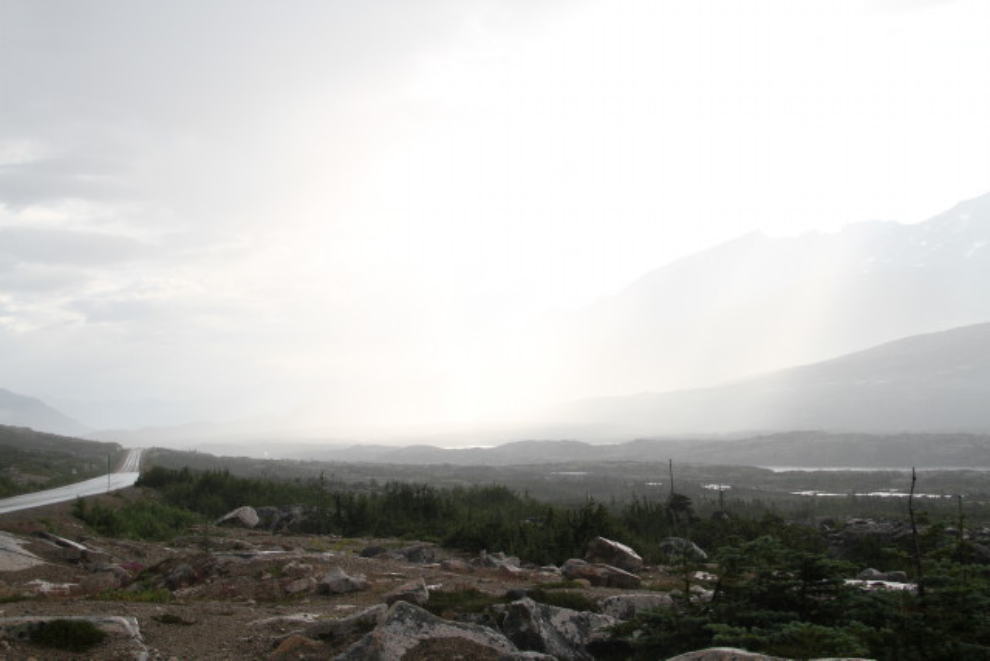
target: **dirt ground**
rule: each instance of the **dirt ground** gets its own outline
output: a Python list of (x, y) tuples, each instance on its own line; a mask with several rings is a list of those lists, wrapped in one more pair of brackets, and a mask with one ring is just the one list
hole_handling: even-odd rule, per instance
[[(0, 620), (22, 617), (119, 616), (135, 618), (140, 629), (141, 642), (117, 635), (84, 655), (55, 651), (8, 635), (0, 639), (0, 659), (134, 659), (145, 649), (149, 659), (287, 659), (328, 658), (346, 648), (358, 636), (321, 642), (290, 636), (316, 620), (345, 617), (382, 602), (386, 593), (401, 585), (421, 578), (431, 590), (472, 588), (498, 595), (554, 578), (534, 572), (509, 573), (478, 568), (445, 572), (438, 561), (459, 556), (443, 549), (435, 549), (436, 557), (426, 564), (359, 556), (360, 551), (373, 543), (393, 548), (412, 546), (410, 541), (335, 538), (327, 536), (273, 534), (252, 530), (206, 527), (166, 544), (107, 539), (93, 536), (71, 514), (71, 503), (0, 516), (0, 578)], [(368, 581), (367, 589), (340, 595), (321, 595), (314, 588), (317, 581), (335, 566), (350, 576), (364, 575)], [(436, 641), (434, 649), (417, 650), (417, 658), (472, 658), (468, 650), (444, 649), (444, 641)], [(36, 535), (47, 532), (86, 546), (85, 554)], [(105, 496), (108, 506), (139, 494), (131, 493), (120, 496)], [(187, 576), (179, 585), (164, 586), (165, 577)], [(618, 591), (596, 588), (588, 596), (601, 597)], [(27, 554), (37, 557), (39, 564), (24, 566)]]

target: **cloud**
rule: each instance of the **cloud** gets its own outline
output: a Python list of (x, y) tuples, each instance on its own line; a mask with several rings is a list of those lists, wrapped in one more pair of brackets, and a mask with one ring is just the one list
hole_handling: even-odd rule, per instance
[(22, 208), (29, 205), (69, 199), (117, 199), (133, 196), (133, 191), (124, 183), (122, 166), (107, 159), (89, 158), (68, 158), (37, 160), (12, 165), (0, 166), (0, 199), (13, 208)]
[[(417, 393), (415, 408), (476, 377), (464, 367), (489, 347), (477, 330), (499, 337), (506, 318), (520, 326), (545, 310), (587, 303), (675, 256), (753, 228), (751, 222), (844, 222), (844, 215), (903, 217), (848, 202), (886, 190), (906, 208), (924, 187), (904, 182), (933, 181), (921, 164), (959, 188), (971, 153), (985, 163), (984, 43), (974, 35), (986, 21), (967, 20), (959, 33), (951, 16), (929, 29), (930, 18), (896, 34), (830, 3), (695, 3), (449, 0), (275, 3), (244, 0), (144, 3), (114, 0), (59, 4), (7, 0), (0, 4), (0, 275), (5, 385), (32, 392), (83, 390), (115, 397), (143, 390), (206, 397), (250, 382), (287, 384), (284, 393), (332, 393), (340, 399), (396, 401)], [(941, 206), (957, 198), (943, 189), (928, 194)], [(915, 132), (921, 119), (939, 130)]]
[(9, 264), (0, 256), (0, 289), (10, 295), (33, 297), (66, 293), (86, 287), (93, 277), (82, 273), (78, 269), (56, 266), (33, 264)]
[(33, 264), (87, 266), (109, 266), (137, 259), (152, 253), (152, 247), (141, 242), (125, 237), (93, 232), (51, 229), (38, 229), (27, 227), (0, 228), (0, 263), (17, 264)]

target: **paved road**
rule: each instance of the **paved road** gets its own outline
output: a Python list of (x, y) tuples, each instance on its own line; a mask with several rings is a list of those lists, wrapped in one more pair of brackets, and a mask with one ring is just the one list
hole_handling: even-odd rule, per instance
[(132, 449), (118, 468), (116, 472), (89, 480), (49, 490), (22, 495), (0, 500), (0, 514), (73, 500), (77, 498), (105, 493), (132, 486), (138, 480), (141, 454), (142, 449)]

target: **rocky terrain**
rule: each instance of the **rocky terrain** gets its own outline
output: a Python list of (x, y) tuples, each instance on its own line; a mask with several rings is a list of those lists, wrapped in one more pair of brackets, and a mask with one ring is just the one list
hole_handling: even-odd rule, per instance
[[(93, 536), (71, 514), (71, 504), (0, 516), (0, 659), (384, 659), (569, 659), (626, 658), (630, 650), (607, 633), (607, 629), (643, 609), (670, 606), (685, 577), (676, 569), (645, 565), (633, 550), (600, 538), (592, 541), (584, 558), (574, 558), (560, 567), (533, 567), (497, 552), (469, 556), (412, 540), (349, 539), (263, 530), (258, 511), (244, 507), (217, 525), (201, 526), (167, 544), (119, 540)], [(83, 654), (43, 647), (29, 638), (42, 622), (85, 617), (110, 635), (96, 647)], [(736, 650), (706, 650), (686, 659), (768, 659)], [(713, 577), (702, 571), (691, 574), (692, 599), (710, 597), (707, 585)], [(684, 540), (672, 540), (668, 553), (686, 553), (703, 563), (705, 553)], [(100, 498), (107, 507), (142, 495), (136, 489)]]
[[(442, 591), (463, 594), (488, 602), (505, 602), (505, 619), (514, 618), (524, 627), (538, 616), (556, 616), (524, 596), (536, 585), (565, 581), (559, 568), (521, 568), (517, 560), (494, 553), (472, 558), (455, 555), (433, 545), (411, 541), (352, 539), (260, 531), (237, 525), (203, 527), (166, 545), (92, 537), (64, 505), (7, 515), (0, 522), (0, 658), (81, 658), (76, 654), (41, 648), (25, 639), (30, 623), (52, 618), (90, 617), (111, 634), (95, 655), (102, 659), (168, 659), (361, 658), (395, 658), (394, 639), (406, 640), (405, 658), (524, 658), (508, 637), (478, 623), (486, 617), (440, 613), (456, 619), (445, 621), (420, 608)], [(658, 568), (647, 568), (638, 574), (575, 561), (574, 573), (590, 577), (571, 583), (593, 601), (626, 594), (631, 587), (662, 584), (666, 575)], [(572, 641), (588, 643), (595, 630), (614, 622), (612, 615), (586, 613), (574, 618)], [(660, 593), (637, 589), (638, 600), (615, 602), (615, 613), (669, 599)], [(362, 638), (380, 622), (374, 638)], [(571, 644), (566, 637), (550, 647)], [(409, 635), (410, 629), (422, 632), (419, 638)], [(103, 497), (109, 506), (117, 497)]]

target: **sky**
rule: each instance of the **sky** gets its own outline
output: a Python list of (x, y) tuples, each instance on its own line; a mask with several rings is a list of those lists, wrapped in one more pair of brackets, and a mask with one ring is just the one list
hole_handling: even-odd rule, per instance
[(289, 2), (223, 1), (48, 3), (0, 0), (0, 387), (45, 398), (94, 426), (165, 424), (306, 412), (328, 425), (406, 425), (473, 420), (490, 416), (499, 405), (465, 397), (464, 383), (482, 377), (508, 393), (523, 375), (501, 373), (486, 357), (488, 340), (524, 331), (536, 319), (586, 307), (664, 264), (753, 230), (781, 236), (830, 231), (870, 218), (917, 222), (990, 189), (990, 39), (990, 5), (981, 1), (607, 0)]

